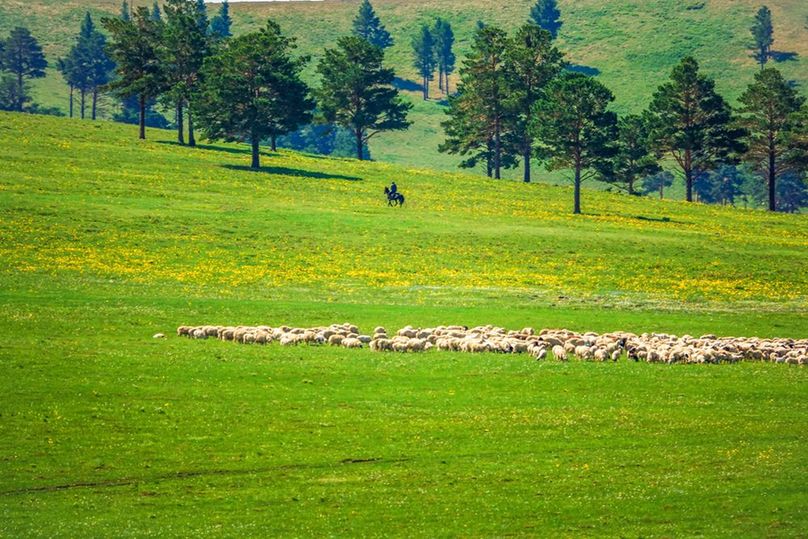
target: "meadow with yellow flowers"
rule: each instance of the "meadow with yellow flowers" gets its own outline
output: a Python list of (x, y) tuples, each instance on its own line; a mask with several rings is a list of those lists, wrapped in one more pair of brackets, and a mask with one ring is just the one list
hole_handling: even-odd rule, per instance
[[(577, 330), (808, 337), (808, 221), (806, 217), (585, 191), (582, 216), (571, 215), (571, 189), (286, 152), (265, 152), (261, 172), (248, 170), (248, 148), (231, 143), (178, 147), (172, 132), (150, 131), (148, 141), (137, 141), (132, 126), (0, 113), (0, 477), (0, 536), (208, 535), (247, 536), (560, 536), (794, 536), (804, 532), (808, 412), (804, 397), (808, 375), (803, 367), (769, 364), (673, 365), (534, 362), (521, 356), (455, 354), (395, 355), (332, 348), (259, 346), (179, 339), (172, 332), (179, 324), (322, 324), (350, 321), (362, 327), (448, 324), (561, 327)], [(381, 190), (394, 179), (408, 200), (403, 208), (388, 208)]]

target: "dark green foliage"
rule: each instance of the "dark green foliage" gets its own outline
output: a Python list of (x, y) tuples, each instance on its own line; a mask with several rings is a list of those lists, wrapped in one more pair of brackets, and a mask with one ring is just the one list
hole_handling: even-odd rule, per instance
[(21, 94), (16, 78), (9, 74), (0, 73), (0, 110), (9, 111), (15, 111), (21, 102), (24, 106), (31, 100), (30, 96), (26, 90), (25, 85)]
[(127, 1), (123, 0), (122, 3), (120, 13), (120, 18), (125, 21), (131, 21), (131, 12), (130, 7)]
[(734, 205), (736, 200), (741, 198), (744, 194), (744, 187), (749, 181), (750, 172), (741, 167), (737, 167), (733, 165), (722, 165), (714, 171), (699, 173), (694, 182), (694, 189), (698, 196), (700, 202), (725, 205)]
[(808, 126), (803, 115), (798, 114), (805, 101), (775, 68), (765, 68), (755, 75), (755, 79), (740, 97), (739, 122), (747, 131), (746, 143), (749, 148), (742, 158), (761, 172), (767, 183), (769, 196), (768, 207), (772, 212), (776, 210), (777, 179), (782, 173), (799, 170), (805, 163), (808, 158)]
[(160, 21), (162, 18), (161, 11), (158, 3), (157, 0), (155, 0), (153, 4), (152, 11), (152, 19), (156, 21)]
[(456, 58), (453, 49), (455, 39), (451, 24), (443, 18), (437, 18), (434, 25), (432, 32), (435, 42), (435, 50), (437, 58), (439, 89), (443, 90), (444, 94), (448, 95), (450, 91), (449, 84), (449, 76), (454, 72), (455, 68)]
[(558, 36), (558, 33), (563, 23), (560, 19), (560, 10), (558, 9), (556, 0), (537, 0), (536, 4), (532, 7), (530, 14), (530, 19), (543, 29), (548, 31), (554, 39)]
[(664, 199), (664, 189), (671, 186), (673, 184), (675, 177), (670, 171), (661, 171), (657, 173), (643, 178), (641, 185), (643, 194), (659, 193), (659, 198)]
[(353, 22), (353, 34), (382, 49), (392, 46), (393, 40), (376, 14), (369, 0), (363, 0), (358, 13)]
[(217, 14), (210, 22), (210, 35), (216, 40), (220, 40), (228, 38), (232, 36), (231, 25), (232, 27), (232, 19), (229, 13), (229, 4), (227, 0), (225, 0), (221, 5)]
[(493, 26), (484, 26), (476, 31), (470, 52), (460, 70), (460, 80), (457, 96), (449, 100), (448, 119), (442, 123), (447, 139), (438, 149), (443, 152), (463, 155), (472, 154), (471, 158), (463, 162), (459, 166), (474, 166), (484, 158), (486, 164), (487, 174), (497, 179), (501, 178), (501, 168), (510, 165), (515, 166), (515, 160), (503, 158), (516, 152), (508, 130), (513, 124), (514, 109), (509, 103), (510, 91), (505, 62), (505, 53), (508, 46), (508, 37), (504, 31)]
[(563, 54), (553, 45), (549, 32), (529, 23), (520, 28), (514, 37), (510, 39), (505, 51), (506, 74), (509, 92), (508, 106), (513, 109), (512, 121), (513, 125), (511, 129), (514, 142), (524, 161), (524, 172), (523, 181), (531, 182), (531, 171), (530, 162), (533, 149), (533, 138), (529, 127), (532, 122), (535, 104), (542, 95), (547, 84), (560, 73), (564, 65)]
[(86, 93), (90, 93), (92, 102), (91, 111), (91, 117), (95, 121), (97, 113), (97, 102), (100, 89), (110, 82), (111, 71), (116, 67), (107, 52), (106, 36), (96, 29), (89, 12), (85, 16), (79, 35), (66, 58), (59, 60), (58, 69), (67, 83), (70, 90), (70, 116), (73, 117), (73, 90), (78, 90), (80, 97), (80, 117), (85, 118)]
[[(277, 144), (280, 147), (311, 153), (341, 157), (355, 157), (357, 152), (356, 142), (352, 132), (341, 126), (326, 124), (309, 124), (286, 135), (278, 137)], [(369, 151), (366, 147), (363, 151), (367, 159), (371, 158)]]
[(808, 206), (808, 180), (804, 172), (791, 171), (783, 174), (777, 188), (777, 210), (788, 213), (796, 213)]
[(760, 8), (756, 14), (754, 23), (750, 30), (753, 37), (752, 52), (752, 56), (760, 65), (762, 70), (771, 56), (771, 51), (774, 40), (773, 35), (772, 15), (770, 9), (765, 5)]
[(200, 73), (205, 57), (209, 55), (210, 46), (207, 28), (208, 24), (205, 11), (201, 10), (195, 0), (168, 0), (164, 6), (165, 16), (165, 25), (163, 34), (162, 65), (166, 73), (166, 88), (165, 99), (176, 107), (178, 143), (184, 144), (184, 129), (183, 114), (187, 106), (188, 112), (189, 144), (195, 145), (193, 126), (192, 103), (201, 83)]
[(261, 141), (293, 130), (311, 120), (311, 114), (314, 104), (310, 98), (308, 89), (298, 76), (308, 58), (293, 59), (290, 54), (295, 47), (294, 40), (282, 35), (279, 26), (270, 20), (262, 30), (230, 39), (216, 54), (205, 61), (203, 74), (206, 81), (199, 102), (199, 114), (206, 136), (210, 139), (223, 139), (229, 141), (249, 141), (252, 149), (252, 169), (260, 168), (259, 146)]
[(364, 159), (363, 148), (371, 137), (382, 131), (407, 129), (410, 124), (406, 116), (412, 105), (401, 100), (397, 90), (392, 87), (394, 71), (383, 67), (383, 50), (360, 37), (350, 36), (339, 39), (335, 49), (328, 49), (316, 69), (322, 78), (321, 86), (317, 93), (318, 103), (325, 121), (343, 126), (351, 130), (356, 140), (358, 160)]
[(106, 86), (122, 98), (137, 96), (139, 107), (139, 138), (145, 139), (146, 102), (160, 94), (165, 86), (165, 73), (161, 65), (161, 50), (164, 24), (160, 21), (153, 20), (148, 9), (140, 6), (129, 21), (118, 18), (106, 18), (102, 20), (103, 25), (111, 34), (113, 41), (108, 48), (110, 56), (116, 63), (116, 70), (118, 77)]
[(16, 78), (17, 88), (13, 94), (7, 94), (6, 99), (13, 95), (12, 110), (22, 111), (25, 103), (30, 100), (27, 96), (25, 83), (26, 79), (41, 78), (45, 76), (45, 70), (48, 65), (40, 45), (27, 28), (14, 27), (0, 49), (0, 66)]
[(597, 170), (602, 167), (602, 162), (614, 156), (613, 142), (617, 135), (617, 116), (606, 109), (614, 99), (611, 92), (594, 78), (577, 73), (566, 73), (549, 84), (542, 98), (536, 103), (534, 119), (531, 125), (537, 144), (536, 154), (545, 164), (548, 170), (573, 168), (574, 172), (574, 214), (581, 213), (580, 200), (580, 189), (582, 181), (597, 174)]
[(637, 115), (626, 115), (618, 119), (618, 137), (616, 143), (616, 155), (608, 161), (604, 162), (605, 167), (602, 171), (602, 180), (613, 184), (623, 189), (629, 194), (637, 194), (636, 181), (643, 177), (651, 176), (662, 171), (652, 151), (649, 138), (649, 128), (647, 119)]
[(429, 82), (433, 80), (437, 62), (436, 48), (432, 32), (427, 25), (423, 25), (419, 33), (412, 41), (413, 55), (413, 65), (422, 79), (424, 101), (429, 98)]
[(652, 143), (658, 155), (667, 154), (674, 158), (685, 178), (687, 201), (693, 201), (693, 181), (697, 171), (705, 171), (726, 162), (731, 163), (744, 149), (741, 139), (744, 133), (743, 129), (733, 127), (730, 107), (716, 91), (714, 81), (700, 73), (697, 61), (691, 57), (685, 57), (671, 72), (670, 81), (660, 86), (654, 94), (649, 110)]
[[(139, 116), (140, 110), (138, 97), (134, 95), (122, 99), (120, 110), (113, 114), (113, 120), (117, 122), (135, 125), (138, 125), (140, 120)], [(171, 124), (163, 115), (156, 110), (157, 100), (153, 98), (146, 101), (145, 106), (145, 126), (160, 129), (167, 129)]]

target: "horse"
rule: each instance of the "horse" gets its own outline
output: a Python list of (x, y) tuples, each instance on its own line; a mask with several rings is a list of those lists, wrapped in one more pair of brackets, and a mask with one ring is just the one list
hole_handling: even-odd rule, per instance
[(391, 192), (389, 188), (385, 186), (384, 190), (384, 194), (386, 195), (388, 202), (388, 206), (403, 206), (405, 201), (405, 197), (401, 193), (397, 192)]

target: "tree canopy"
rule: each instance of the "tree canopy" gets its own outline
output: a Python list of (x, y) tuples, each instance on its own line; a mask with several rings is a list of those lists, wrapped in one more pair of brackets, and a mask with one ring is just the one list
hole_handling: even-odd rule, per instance
[(369, 0), (363, 0), (358, 12), (353, 22), (353, 34), (382, 49), (387, 48), (393, 45), (393, 40), (390, 34), (381, 22)]
[(17, 85), (12, 105), (14, 110), (22, 111), (25, 102), (29, 100), (25, 86), (26, 79), (45, 77), (45, 70), (48, 65), (40, 45), (27, 28), (21, 27), (14, 27), (0, 49), (0, 65), (16, 78)]

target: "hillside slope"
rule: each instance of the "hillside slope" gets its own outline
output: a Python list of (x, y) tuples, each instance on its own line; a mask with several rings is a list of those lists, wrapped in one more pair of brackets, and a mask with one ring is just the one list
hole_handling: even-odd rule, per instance
[[(638, 1), (560, 0), (564, 23), (558, 45), (568, 53), (568, 61), (601, 73), (600, 78), (617, 96), (615, 110), (636, 112), (645, 107), (654, 89), (666, 78), (671, 67), (685, 54), (694, 54), (708, 74), (716, 79), (719, 90), (733, 102), (752, 78), (757, 69), (746, 48), (751, 36), (748, 29), (759, 3), (755, 0), (727, 0), (687, 1), (670, 0)], [(414, 81), (419, 80), (411, 66), (410, 40), (421, 24), (440, 16), (452, 22), (458, 39), (457, 52), (461, 61), (478, 19), (510, 29), (524, 22), (533, 0), (506, 2), (451, 0), (376, 0), (373, 5), (397, 42), (388, 52), (388, 61), (405, 80), (401, 85), (416, 106), (411, 117), (415, 123), (408, 132), (382, 135), (370, 147), (376, 159), (416, 166), (454, 170), (459, 159), (437, 153), (436, 147), (444, 138), (439, 125), (444, 116), (442, 107), (437, 101), (423, 102)], [(313, 68), (325, 47), (332, 46), (338, 37), (349, 32), (358, 0), (327, 0), (323, 2), (281, 2), (231, 5), (236, 33), (256, 29), (270, 16), (279, 22), (286, 33), (298, 39), (301, 53), (312, 54), (313, 61), (307, 76), (315, 82)], [(119, 0), (95, 0), (91, 2), (60, 2), (53, 0), (0, 0), (0, 33), (17, 24), (26, 24), (42, 42), (51, 62), (66, 51), (88, 7), (97, 16), (119, 12)], [(777, 64), (787, 77), (801, 84), (808, 82), (808, 32), (805, 28), (808, 4), (799, 0), (775, 0), (766, 4), (772, 9), (775, 33), (775, 48), (785, 60)], [(36, 82), (37, 98), (45, 104), (66, 109), (66, 89), (53, 70), (46, 80)], [(557, 181), (558, 175), (543, 175)]]
[[(149, 131), (150, 140), (138, 142), (132, 126), (2, 113), (0, 117), (0, 190), (5, 278), (22, 286), (46, 274), (73, 287), (106, 280), (192, 294), (229, 294), (257, 299), (293, 299), (304, 293), (308, 301), (423, 304), (451, 306), (583, 304), (625, 309), (644, 307), (804, 313), (808, 291), (808, 220), (803, 216), (645, 199), (593, 191), (584, 192), (583, 217), (570, 215), (571, 189), (491, 180), (471, 176), (283, 152), (265, 155), (261, 173), (247, 170), (246, 147), (218, 144), (194, 149), (175, 146), (171, 132)], [(395, 178), (408, 201), (403, 209), (385, 207), (382, 186)]]

